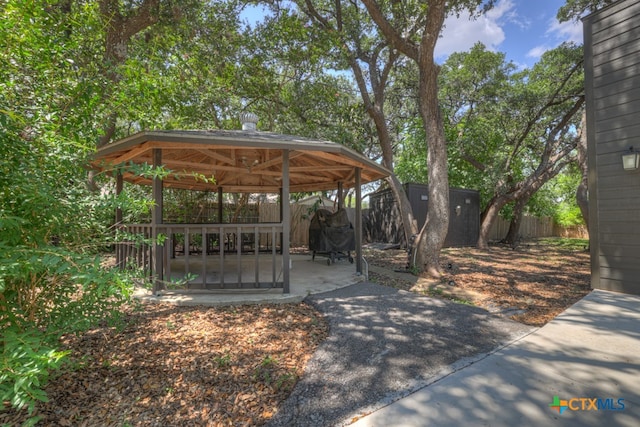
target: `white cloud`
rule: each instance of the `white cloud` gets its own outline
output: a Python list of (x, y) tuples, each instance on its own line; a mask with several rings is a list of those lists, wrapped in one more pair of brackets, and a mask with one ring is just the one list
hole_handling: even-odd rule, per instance
[(538, 59), (548, 50), (553, 49), (553, 47), (545, 45), (542, 45), (534, 47), (527, 52), (526, 57), (537, 59)]
[(529, 21), (518, 19), (514, 9), (514, 4), (512, 0), (500, 0), (490, 11), (476, 19), (471, 19), (468, 13), (461, 14), (459, 18), (450, 15), (445, 21), (442, 36), (438, 41), (435, 51), (435, 58), (443, 58), (454, 52), (468, 51), (476, 42), (481, 42), (490, 50), (495, 50), (505, 39), (505, 34), (502, 27), (505, 22), (515, 22), (525, 27), (529, 25)]
[(556, 47), (564, 42), (573, 42), (577, 44), (583, 44), (583, 27), (581, 22), (570, 21), (561, 23), (557, 21), (554, 17), (550, 22), (545, 33), (546, 38), (550, 40), (550, 43), (537, 46), (529, 50), (526, 56), (531, 58), (538, 59), (542, 56), (543, 53)]
[(558, 19), (553, 19), (550, 24), (546, 32), (547, 35), (554, 38), (560, 42), (570, 41), (579, 44), (583, 44), (583, 24), (579, 21), (577, 22), (572, 20), (561, 23), (556, 20)]

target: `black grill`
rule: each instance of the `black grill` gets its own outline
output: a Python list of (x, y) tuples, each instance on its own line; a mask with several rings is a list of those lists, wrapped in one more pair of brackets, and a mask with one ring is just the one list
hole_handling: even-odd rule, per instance
[(354, 229), (348, 218), (346, 210), (340, 209), (334, 213), (325, 209), (319, 209), (315, 214), (311, 220), (309, 228), (309, 248), (312, 253), (312, 259), (315, 260), (316, 253), (322, 254), (328, 257), (327, 264), (329, 265), (337, 260), (346, 258), (353, 264), (353, 258), (349, 252), (355, 251), (355, 238)]

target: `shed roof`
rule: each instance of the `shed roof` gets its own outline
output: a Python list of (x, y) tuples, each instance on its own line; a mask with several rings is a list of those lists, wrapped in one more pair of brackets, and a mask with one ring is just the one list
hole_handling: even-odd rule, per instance
[[(227, 192), (278, 192), (281, 187), (283, 150), (289, 150), (290, 168), (290, 191), (297, 192), (337, 189), (339, 182), (346, 188), (354, 186), (355, 167), (361, 168), (361, 183), (367, 183), (387, 177), (390, 173), (387, 169), (353, 150), (334, 142), (310, 139), (267, 132), (214, 130), (210, 131), (178, 130), (162, 131), (143, 131), (100, 148), (90, 163), (96, 170), (109, 171), (116, 166), (132, 162), (136, 164), (153, 164), (152, 149), (162, 149), (162, 164), (173, 173), (163, 180), (164, 186), (196, 190), (216, 190), (221, 187)], [(124, 180), (138, 184), (152, 184), (152, 179), (129, 172), (123, 174)], [(215, 182), (204, 180), (202, 176), (215, 178)]]

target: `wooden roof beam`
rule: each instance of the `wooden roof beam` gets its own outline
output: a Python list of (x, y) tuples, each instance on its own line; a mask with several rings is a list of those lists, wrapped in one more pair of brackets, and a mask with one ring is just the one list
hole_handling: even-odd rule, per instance
[(312, 156), (328, 160), (334, 163), (344, 165), (350, 165), (350, 166), (363, 168), (364, 166), (362, 163), (345, 156), (328, 152), (315, 151), (313, 152), (309, 152), (305, 153), (309, 156)]
[(145, 143), (140, 146), (133, 149), (113, 159), (111, 163), (115, 165), (119, 164), (124, 163), (136, 157), (144, 155), (146, 151), (152, 150), (148, 143)]
[[(279, 156), (272, 159), (259, 164), (251, 168), (252, 172), (261, 170), (273, 166), (277, 165), (282, 163), (282, 155)], [(297, 157), (301, 156), (305, 154), (304, 152), (294, 151), (289, 153), (289, 161)]]
[(235, 163), (233, 159), (217, 152), (213, 151), (209, 149), (199, 149), (195, 150), (206, 156), (215, 160), (218, 160), (230, 165), (232, 165)]

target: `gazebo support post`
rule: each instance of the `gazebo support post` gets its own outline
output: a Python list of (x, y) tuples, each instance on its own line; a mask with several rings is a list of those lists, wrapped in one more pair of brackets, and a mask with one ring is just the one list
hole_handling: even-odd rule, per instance
[(362, 205), (361, 182), (361, 168), (357, 167), (355, 169), (355, 190), (356, 196), (355, 219), (355, 235), (356, 257), (356, 271), (358, 274), (362, 274), (362, 239)]
[[(279, 207), (280, 222), (282, 223), (284, 222), (283, 205), (283, 190), (282, 186), (279, 190), (279, 198), (280, 202)], [(283, 253), (284, 249), (283, 242), (283, 235), (282, 233), (278, 233), (278, 241), (281, 253)], [(273, 244), (276, 245), (276, 243), (274, 240)]]
[(339, 181), (338, 184), (337, 194), (338, 204), (338, 210), (342, 209), (343, 207), (343, 185), (342, 181)]
[[(122, 244), (121, 244), (116, 241), (115, 247), (116, 259), (116, 267), (123, 268), (125, 264), (125, 257), (124, 257)], [(123, 216), (122, 210), (118, 204), (115, 213), (115, 223), (114, 232), (117, 238), (117, 234), (122, 224)], [(120, 170), (116, 175), (116, 198), (122, 193), (123, 189), (123, 176)]]
[(291, 218), (289, 201), (290, 203), (290, 184), (289, 161), (289, 150), (285, 149), (282, 152), (282, 191), (281, 204), (282, 214), (281, 218), (282, 224), (282, 253), (283, 263), (282, 267), (283, 275), (283, 293), (286, 294), (290, 293), (290, 236), (290, 226)]
[[(160, 291), (162, 282), (164, 278), (163, 276), (164, 268), (163, 246), (158, 243), (159, 227), (163, 222), (163, 180), (156, 175), (153, 179), (152, 190), (154, 202), (154, 206), (152, 212), (152, 236), (153, 242), (152, 269), (153, 293), (156, 294)], [(155, 148), (153, 151), (153, 168), (159, 168), (162, 163), (162, 150)]]
[[(122, 174), (119, 170), (116, 175), (116, 197), (117, 197), (122, 193), (123, 189), (123, 176)], [(117, 226), (121, 225), (123, 217), (122, 209), (121, 209), (119, 205), (117, 205), (115, 215), (115, 222), (116, 226)]]

